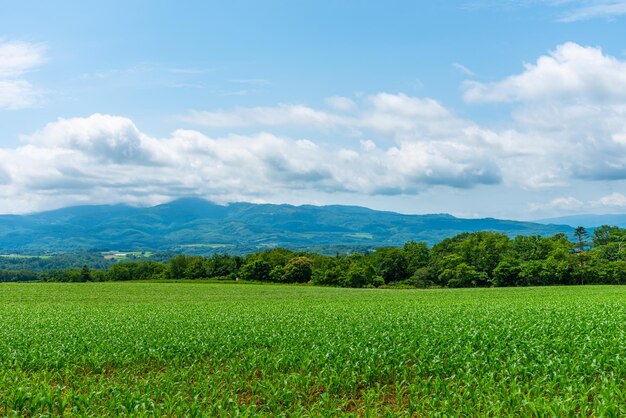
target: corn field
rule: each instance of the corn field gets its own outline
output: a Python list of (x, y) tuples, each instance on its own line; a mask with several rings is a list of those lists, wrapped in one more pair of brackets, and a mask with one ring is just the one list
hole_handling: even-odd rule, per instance
[(117, 283), (73, 284), (0, 284), (0, 416), (98, 415), (205, 416), (330, 416), (335, 415), (392, 416), (626, 416), (626, 287), (604, 286), (447, 290), (364, 290), (298, 286), (206, 283)]

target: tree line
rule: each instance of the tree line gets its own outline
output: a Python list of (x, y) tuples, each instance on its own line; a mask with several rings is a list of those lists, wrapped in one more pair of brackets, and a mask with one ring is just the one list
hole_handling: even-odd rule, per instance
[(114, 263), (102, 257), (102, 255), (96, 252), (92, 252), (76, 251), (78, 252), (60, 253), (53, 253), (41, 255), (27, 252), (21, 253), (17, 256), (5, 255), (0, 257), (0, 270), (26, 271), (30, 271), (34, 272), (50, 270), (58, 270), (76, 268), (80, 268), (84, 265), (88, 265), (90, 268), (101, 269), (105, 269)]
[(465, 233), (444, 240), (430, 248), (425, 243), (409, 241), (401, 248), (380, 248), (370, 252), (331, 256), (279, 248), (238, 256), (226, 254), (215, 254), (209, 257), (190, 255), (177, 255), (166, 262), (144, 261), (131, 261), (119, 262), (105, 269), (91, 269), (87, 267), (39, 272), (0, 271), (0, 281), (17, 281), (20, 275), (29, 280), (64, 282), (144, 280), (189, 280), (206, 279), (239, 280), (284, 283), (311, 283), (317, 285), (349, 287), (485, 287), (593, 284), (626, 284), (626, 229), (602, 225), (589, 236), (584, 228), (576, 228), (575, 241), (570, 241), (565, 234), (557, 234), (551, 237), (531, 236), (518, 236), (512, 239), (498, 232), (483, 232)]

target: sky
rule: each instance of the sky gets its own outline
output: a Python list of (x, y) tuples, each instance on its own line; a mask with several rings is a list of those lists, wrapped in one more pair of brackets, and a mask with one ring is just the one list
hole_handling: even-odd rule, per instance
[(200, 196), (224, 204), (237, 201), (301, 204), (349, 204), (413, 214), (446, 213), (464, 217), (489, 217), (529, 220), (584, 213), (626, 213), (626, 0), (464, 0), (435, 2), (390, 0), (296, 1), (67, 1), (0, 1), (0, 213), (25, 213), (81, 204), (156, 205), (179, 197)]

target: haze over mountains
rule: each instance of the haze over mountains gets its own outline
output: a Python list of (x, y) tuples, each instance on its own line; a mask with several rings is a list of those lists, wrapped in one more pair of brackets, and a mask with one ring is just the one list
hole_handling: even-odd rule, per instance
[(295, 249), (305, 249), (326, 252), (344, 249), (364, 249), (385, 246), (399, 246), (410, 240), (424, 241), (432, 245), (445, 238), (464, 232), (484, 230), (498, 231), (512, 236), (533, 234), (550, 235), (560, 232), (571, 233), (572, 227), (564, 225), (545, 225), (537, 223), (492, 219), (463, 219), (444, 214), (420, 215), (407, 215), (353, 206), (297, 206), (268, 204), (234, 203), (226, 206), (218, 205), (202, 199), (187, 198), (152, 207), (135, 207), (120, 205), (77, 206), (26, 215), (0, 215), (0, 252), (40, 251), (109, 250), (169, 250), (193, 253), (209, 253), (219, 251), (241, 253), (279, 246)]
[(580, 215), (574, 215), (538, 220), (536, 222), (544, 224), (562, 224), (575, 227), (578, 226), (582, 226), (586, 228), (594, 228), (603, 225), (617, 226), (621, 228), (626, 228), (626, 214), (606, 214), (602, 215), (590, 214), (582, 214)]

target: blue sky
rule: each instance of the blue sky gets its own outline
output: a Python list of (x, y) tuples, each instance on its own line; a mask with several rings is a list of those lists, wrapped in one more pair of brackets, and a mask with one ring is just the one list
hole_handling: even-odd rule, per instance
[(86, 203), (153, 204), (192, 194), (220, 202), (243, 201), (304, 204), (356, 204), (408, 213), (446, 212), (466, 217), (485, 216), (531, 219), (578, 213), (622, 213), (626, 205), (626, 1), (610, 0), (450, 1), (446, 2), (296, 1), (169, 2), (164, 1), (52, 2), (3, 2), (0, 18), (0, 213), (18, 213)]

